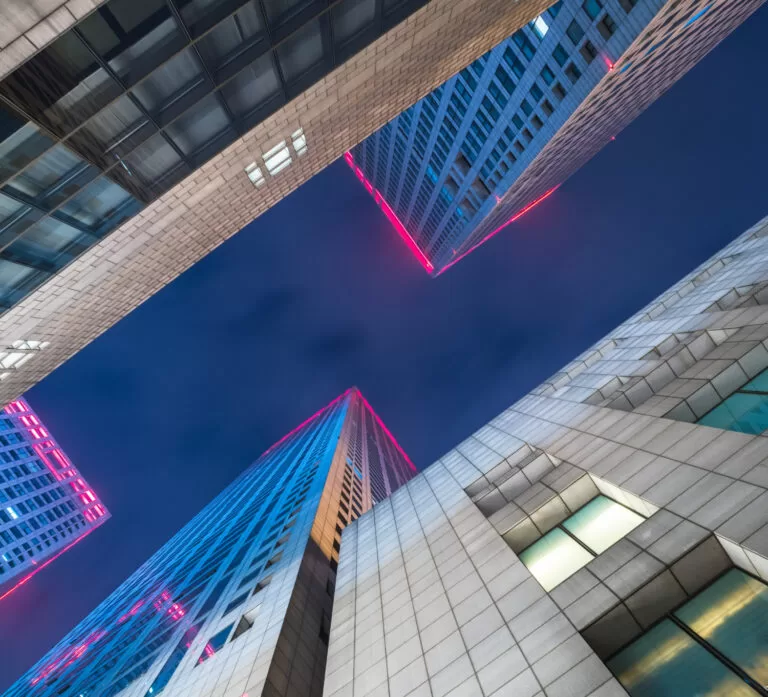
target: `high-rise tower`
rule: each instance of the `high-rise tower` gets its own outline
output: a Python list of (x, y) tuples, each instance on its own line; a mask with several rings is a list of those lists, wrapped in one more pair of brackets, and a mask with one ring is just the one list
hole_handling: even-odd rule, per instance
[(414, 466), (359, 392), (352, 388), (275, 444), (142, 566), (6, 693), (6, 697), (156, 697), (176, 697), (286, 695), (321, 695), (341, 531), (349, 523), (415, 475)]
[(559, 0), (546, 11), (350, 151), (347, 160), (421, 264), (430, 274), (439, 274), (544, 199), (762, 4), (761, 0)]
[(0, 600), (107, 520), (109, 513), (26, 401), (20, 398), (5, 407), (0, 414)]

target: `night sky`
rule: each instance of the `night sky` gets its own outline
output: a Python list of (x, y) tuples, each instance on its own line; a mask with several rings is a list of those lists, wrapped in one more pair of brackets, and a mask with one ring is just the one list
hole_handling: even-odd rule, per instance
[(425, 274), (344, 163), (340, 160), (252, 224), (110, 330), (27, 394), (30, 402), (110, 510), (113, 518), (0, 605), (0, 690), (4, 690), (268, 446), (351, 384), (360, 388), (418, 466), (425, 467), (530, 390), (768, 212), (766, 187), (768, 93), (761, 68), (768, 63), (768, 7), (762, 9), (546, 202), (435, 281)]

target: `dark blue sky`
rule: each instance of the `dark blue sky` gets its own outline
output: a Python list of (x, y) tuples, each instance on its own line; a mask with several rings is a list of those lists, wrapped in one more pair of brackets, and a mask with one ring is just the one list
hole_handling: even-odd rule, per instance
[(7, 687), (270, 444), (350, 385), (357, 384), (419, 467), (426, 466), (555, 371), (768, 212), (766, 185), (768, 94), (762, 85), (767, 58), (768, 8), (764, 8), (539, 208), (436, 280), (427, 277), (346, 166), (340, 160), (244, 230), (76, 356), (26, 396), (114, 515), (107, 524), (35, 577), (0, 606), (0, 691)]

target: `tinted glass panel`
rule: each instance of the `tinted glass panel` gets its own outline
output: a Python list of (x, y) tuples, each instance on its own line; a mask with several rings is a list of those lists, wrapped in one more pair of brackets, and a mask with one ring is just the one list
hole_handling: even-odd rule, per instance
[(61, 253), (81, 236), (81, 232), (70, 226), (51, 218), (46, 218), (34, 225), (21, 237), (8, 247), (8, 252), (25, 259), (36, 260), (51, 264), (55, 263)]
[(683, 622), (762, 685), (768, 686), (768, 586), (736, 569), (732, 570), (681, 608), (674, 614)]
[(375, 17), (375, 0), (344, 0), (339, 4), (335, 6), (332, 11), (333, 32), (336, 43), (343, 43), (371, 25)]
[(600, 554), (643, 522), (644, 518), (627, 508), (603, 496), (598, 496), (562, 523), (564, 527), (596, 553)]
[(213, 655), (223, 647), (234, 624), (230, 624), (211, 638), (206, 645), (197, 663), (202, 663)]
[(267, 14), (267, 18), (271, 26), (276, 26), (289, 20), (304, 9), (312, 5), (312, 0), (264, 0), (264, 6)]
[(222, 89), (222, 93), (231, 111), (238, 116), (243, 116), (281, 94), (279, 81), (270, 55), (264, 55), (226, 84)]
[(764, 395), (741, 393), (735, 393), (728, 398), (720, 405), (700, 419), (698, 423), (723, 429), (727, 429), (752, 434), (759, 434), (768, 429), (768, 396)]
[(610, 660), (608, 665), (632, 697), (755, 697), (756, 693), (705, 649), (669, 620), (665, 620)]
[(741, 390), (750, 391), (755, 391), (768, 392), (768, 370), (762, 372), (745, 385)]
[(151, 185), (168, 175), (171, 171), (182, 163), (181, 157), (171, 146), (162, 135), (158, 134), (134, 151), (126, 160), (126, 164), (132, 176), (138, 177), (144, 185)]
[(0, 259), (0, 299), (5, 300), (11, 291), (34, 274), (34, 270), (25, 266), (4, 259)]
[(226, 114), (220, 105), (218, 97), (212, 94), (186, 112), (167, 127), (167, 131), (169, 135), (185, 154), (190, 154), (226, 130), (230, 123)]
[(192, 89), (203, 82), (203, 75), (202, 68), (191, 50), (187, 50), (176, 56), (157, 70), (132, 90), (146, 109), (155, 113), (169, 107), (172, 103), (181, 98)]
[(594, 557), (577, 542), (561, 529), (554, 529), (524, 551), (520, 553), (519, 557), (545, 590), (549, 591), (591, 561)]
[(10, 176), (38, 156), (46, 149), (52, 145), (51, 139), (41, 133), (37, 127), (25, 121), (0, 104), (0, 176), (4, 179)]
[(264, 50), (267, 50), (267, 45), (265, 29), (260, 12), (254, 4), (249, 4), (231, 17), (220, 23), (200, 40), (199, 47), (203, 59), (212, 71), (217, 71), (233, 60), (250, 47), (263, 40), (264, 44)]
[(323, 58), (323, 48), (319, 20), (314, 20), (284, 41), (278, 48), (277, 52), (283, 74), (288, 82), (294, 81)]
[(120, 209), (128, 207), (131, 214), (137, 210), (138, 202), (123, 189), (105, 177), (101, 177), (72, 199), (63, 205), (60, 210), (65, 214), (86, 226), (96, 230)]

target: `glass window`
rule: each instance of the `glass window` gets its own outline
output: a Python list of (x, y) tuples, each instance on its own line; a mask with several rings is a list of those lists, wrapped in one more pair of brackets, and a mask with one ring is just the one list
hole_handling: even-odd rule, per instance
[(613, 544), (624, 537), (632, 530), (644, 521), (643, 517), (622, 505), (602, 495), (592, 500), (563, 522), (564, 527), (594, 552), (600, 554)]
[(712, 410), (699, 419), (698, 423), (718, 428), (758, 435), (768, 430), (768, 370), (762, 372)]
[(322, 59), (323, 55), (323, 48), (319, 20), (313, 20), (289, 37), (277, 47), (277, 54), (283, 74), (287, 82), (293, 82)]
[(570, 63), (565, 69), (565, 74), (574, 85), (581, 77), (581, 72), (574, 63)]
[(260, 12), (254, 3), (249, 3), (239, 11), (216, 26), (200, 40), (197, 44), (204, 61), (214, 73), (219, 71), (249, 48), (262, 40), (265, 40), (264, 51), (267, 47), (265, 27)]
[(16, 289), (21, 284), (28, 279), (35, 273), (35, 269), (4, 259), (0, 259), (0, 298), (4, 299)]
[(345, 0), (335, 5), (332, 10), (333, 33), (335, 41), (340, 44), (352, 38), (364, 29), (371, 25), (375, 17), (375, 10), (376, 4), (375, 0)]
[(181, 157), (161, 134), (157, 134), (133, 152), (125, 161), (131, 176), (136, 177), (146, 186), (157, 185), (184, 162)]
[(547, 85), (551, 85), (555, 78), (554, 73), (548, 65), (545, 65), (540, 74), (542, 78)]
[(553, 52), (553, 57), (558, 64), (562, 67), (566, 63), (568, 59), (568, 53), (561, 44), (558, 43)]
[(29, 261), (55, 264), (62, 253), (82, 235), (81, 231), (66, 224), (49, 217), (38, 222), (6, 249), (8, 253)]
[(199, 665), (211, 657), (224, 646), (231, 630), (234, 624), (230, 624), (211, 638), (205, 646), (198, 660)]
[(290, 20), (312, 4), (312, 0), (264, 0), (263, 4), (267, 15), (267, 20), (272, 27), (276, 27)]
[(665, 620), (606, 663), (632, 697), (755, 697), (755, 692), (703, 647), (670, 620)]
[(598, 16), (603, 6), (600, 0), (585, 0), (582, 5), (585, 13), (593, 20)]
[(222, 88), (222, 93), (232, 113), (241, 118), (274, 98), (279, 97), (281, 93), (279, 80), (275, 71), (271, 55), (264, 55), (238, 74)]
[(551, 590), (588, 563), (594, 558), (586, 549), (561, 529), (556, 528), (519, 554), (521, 560), (546, 591)]
[(198, 36), (219, 21), (225, 17), (239, 6), (243, 4), (243, 0), (176, 0), (176, 4), (180, 7), (181, 16), (192, 36)]
[(152, 73), (149, 77), (134, 87), (133, 92), (145, 108), (152, 113), (157, 113), (168, 108), (183, 97), (189, 95), (192, 90), (203, 83), (204, 79), (202, 68), (192, 50), (189, 49), (179, 54)]
[[(59, 210), (71, 218), (94, 230), (98, 229), (121, 209), (125, 209), (119, 220), (124, 219), (138, 210), (138, 201), (122, 188), (107, 178), (103, 176), (92, 183), (76, 196), (65, 203)], [(114, 227), (118, 222), (113, 220), (110, 227)]]
[(674, 613), (677, 618), (743, 670), (759, 684), (768, 686), (768, 586), (737, 569), (732, 569), (722, 577)]
[(230, 125), (229, 119), (221, 106), (217, 95), (211, 94), (183, 114), (167, 127), (166, 132), (185, 154), (190, 154), (223, 133)]
[(570, 24), (566, 30), (567, 35), (574, 45), (578, 44), (584, 35), (584, 31), (580, 24), (574, 19)]
[(53, 141), (45, 135), (41, 133), (37, 127), (30, 123), (4, 105), (0, 103), (0, 176), (4, 179), (9, 177), (37, 157), (45, 150), (53, 145)]

